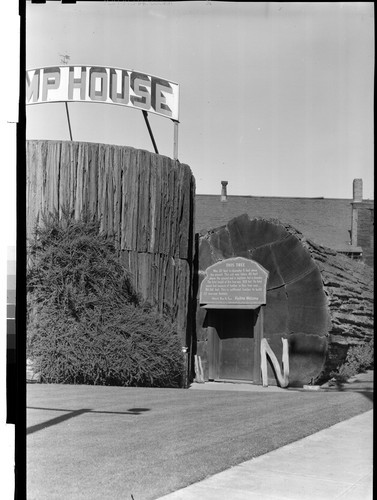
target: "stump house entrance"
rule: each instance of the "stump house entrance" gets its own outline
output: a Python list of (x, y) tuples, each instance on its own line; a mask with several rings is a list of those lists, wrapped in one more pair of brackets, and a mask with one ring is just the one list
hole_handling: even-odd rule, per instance
[(215, 309), (207, 311), (209, 352), (208, 351), (209, 373), (209, 379), (217, 381), (237, 380), (242, 381), (252, 381), (255, 383), (260, 383), (260, 350), (261, 330), (260, 325), (262, 313), (261, 307), (257, 309)]
[(247, 381), (261, 384), (260, 343), (263, 336), (263, 306), (266, 302), (266, 285), (268, 272), (256, 262), (240, 257), (235, 258), (226, 259), (211, 266), (206, 270), (206, 276), (201, 285), (200, 292), (200, 305), (207, 310), (206, 325), (208, 329), (208, 369), (209, 380), (221, 381), (232, 380)]

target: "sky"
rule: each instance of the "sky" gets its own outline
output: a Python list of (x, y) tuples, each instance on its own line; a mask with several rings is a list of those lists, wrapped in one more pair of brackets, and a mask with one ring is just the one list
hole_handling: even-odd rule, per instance
[[(373, 2), (282, 3), (258, 2), (78, 2), (72, 5), (53, 2), (26, 5), (26, 68), (34, 68), (61, 64), (62, 55), (68, 54), (72, 65), (93, 65), (131, 69), (158, 76), (178, 83), (180, 87), (180, 118), (178, 142), (178, 159), (190, 166), (196, 179), (196, 191), (200, 194), (220, 194), (222, 180), (228, 180), (228, 195), (352, 198), (352, 180), (363, 178), (364, 198), (373, 198), (373, 123), (374, 45)], [(94, 103), (68, 103), (73, 140), (125, 145), (154, 151), (141, 111), (135, 109)], [(27, 138), (69, 140), (69, 130), (63, 102), (27, 106)], [(150, 122), (160, 154), (173, 157), (173, 122), (167, 118), (149, 114)]]

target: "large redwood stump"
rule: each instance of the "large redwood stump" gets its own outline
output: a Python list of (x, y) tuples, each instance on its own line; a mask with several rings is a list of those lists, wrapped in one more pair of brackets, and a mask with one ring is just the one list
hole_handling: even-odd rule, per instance
[(169, 310), (177, 322), (183, 344), (187, 345), (187, 327), (191, 296), (195, 181), (189, 166), (164, 156), (128, 147), (90, 143), (89, 142), (41, 141), (27, 141), (27, 223), (28, 237), (43, 212), (56, 210), (61, 211), (64, 206), (74, 212), (75, 218), (80, 218), (84, 211), (88, 211), (99, 220), (101, 232), (109, 236), (113, 236), (122, 260), (132, 273), (136, 289), (153, 305), (160, 311)]
[[(369, 267), (313, 243), (292, 227), (283, 225), (278, 220), (251, 219), (246, 214), (230, 220), (228, 224), (200, 236), (198, 253), (199, 263), (199, 287), (208, 267), (219, 260), (239, 256), (252, 259), (260, 263), (269, 273), (267, 284), (267, 302), (264, 313), (264, 335), (280, 360), (282, 352), (282, 337), (287, 338), (289, 343), (290, 375), (290, 385), (301, 385), (316, 380), (344, 360), (347, 346), (373, 338), (373, 310), (372, 271)], [(205, 324), (206, 311), (197, 307), (197, 349), (207, 370), (207, 330)], [(274, 383), (276, 379), (270, 366), (269, 383)]]

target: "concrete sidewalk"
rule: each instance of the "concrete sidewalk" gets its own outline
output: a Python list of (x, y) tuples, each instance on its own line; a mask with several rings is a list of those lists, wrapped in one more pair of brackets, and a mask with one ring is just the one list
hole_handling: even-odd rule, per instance
[(229, 469), (190, 486), (160, 498), (166, 500), (279, 500), (372, 500), (373, 456), (373, 411), (371, 410), (298, 441)]

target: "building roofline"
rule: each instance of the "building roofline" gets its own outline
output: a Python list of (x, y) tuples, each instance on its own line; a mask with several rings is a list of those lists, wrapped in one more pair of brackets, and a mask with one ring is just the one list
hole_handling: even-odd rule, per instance
[[(227, 195), (227, 198), (237, 198), (260, 199), (283, 199), (288, 200), (286, 199), (309, 200), (323, 200), (340, 201), (344, 201), (353, 202), (352, 198), (336, 198), (314, 197), (310, 197), (276, 196), (264, 196), (242, 195)], [(196, 197), (204, 196), (209, 197), (219, 197), (219, 194), (212, 194), (196, 193)], [(366, 199), (368, 200), (363, 200), (363, 202), (358, 203), (369, 202), (373, 202), (373, 200)]]

